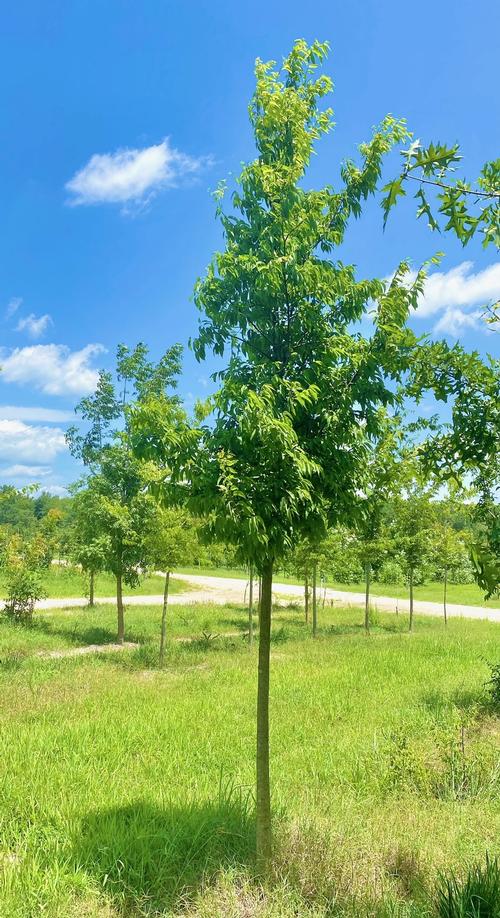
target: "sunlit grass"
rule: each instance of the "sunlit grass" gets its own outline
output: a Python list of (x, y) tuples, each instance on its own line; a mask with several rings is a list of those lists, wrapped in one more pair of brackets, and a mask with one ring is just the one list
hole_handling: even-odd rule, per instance
[[(246, 609), (230, 606), (172, 606), (169, 612), (169, 650), (164, 670), (157, 669), (160, 607), (128, 607), (126, 639), (142, 644), (136, 651), (58, 660), (36, 657), (38, 650), (112, 641), (115, 635), (116, 613), (114, 607), (37, 613), (34, 627), (28, 630), (0, 623), (0, 915), (16, 918), (172, 916), (273, 918), (388, 915), (411, 918), (430, 914), (424, 894), (439, 869), (452, 867), (459, 872), (488, 849), (494, 854), (500, 838), (500, 794), (494, 771), (500, 756), (500, 722), (486, 702), (487, 661), (500, 657), (500, 633), (496, 624), (453, 619), (446, 632), (439, 619), (417, 618), (415, 635), (407, 635), (407, 616), (381, 615), (370, 637), (363, 635), (361, 611), (321, 609), (320, 636), (313, 641), (297, 608), (279, 609), (274, 616), (271, 689), (272, 765), (276, 822), (276, 879), (262, 891), (252, 872), (252, 810), (257, 642), (251, 651), (245, 643)], [(468, 782), (459, 789), (462, 761), (451, 762), (464, 736)]]

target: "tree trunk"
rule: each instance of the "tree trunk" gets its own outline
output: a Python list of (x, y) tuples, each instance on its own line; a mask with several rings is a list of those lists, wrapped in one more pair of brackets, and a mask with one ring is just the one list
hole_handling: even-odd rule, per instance
[(312, 575), (313, 573), (312, 586), (312, 606), (313, 628), (313, 637), (317, 637), (317, 563), (316, 560), (313, 564), (313, 568)]
[(159, 663), (161, 667), (163, 665), (165, 656), (166, 636), (167, 608), (168, 604), (169, 584), (170, 571), (167, 571), (165, 578), (164, 592), (162, 613), (161, 626), (160, 646), (159, 653)]
[(371, 573), (371, 563), (366, 561), (365, 568), (365, 614), (364, 625), (366, 633), (369, 633), (370, 629), (370, 595)]
[(307, 571), (305, 574), (304, 584), (305, 614), (305, 621), (308, 625), (309, 617), (309, 579)]
[(119, 644), (123, 644), (125, 635), (124, 626), (124, 609), (123, 604), (122, 581), (122, 574), (116, 576), (117, 606), (117, 613), (118, 629), (117, 640)]
[(258, 667), (257, 724), (256, 779), (256, 859), (258, 872), (264, 876), (269, 874), (271, 863), (272, 836), (271, 829), (270, 778), (269, 763), (269, 698), (272, 595), (273, 561), (269, 560), (264, 565), (262, 571), (262, 586), (260, 604), (259, 654)]
[(253, 566), (251, 563), (249, 573), (250, 573), (249, 594), (248, 617), (248, 629), (249, 627), (248, 640), (249, 646), (251, 646), (253, 642), (253, 572)]
[(94, 592), (94, 586), (95, 576), (94, 571), (90, 571), (89, 582), (89, 606), (94, 607), (94, 601), (95, 597)]
[(409, 590), (410, 610), (409, 627), (409, 631), (412, 632), (413, 630), (413, 573), (413, 569), (410, 569), (409, 578)]
[(444, 622), (445, 626), (447, 626), (447, 590), (448, 574), (448, 570), (445, 566), (444, 575), (444, 581), (443, 600)]
[(260, 627), (260, 615), (261, 611), (262, 595), (262, 575), (259, 575), (258, 588), (258, 613), (259, 629)]

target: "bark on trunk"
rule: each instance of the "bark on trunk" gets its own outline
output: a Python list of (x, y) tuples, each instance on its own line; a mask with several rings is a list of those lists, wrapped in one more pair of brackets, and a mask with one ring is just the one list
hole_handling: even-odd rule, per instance
[(409, 590), (410, 610), (409, 627), (409, 631), (412, 632), (413, 630), (413, 569), (411, 569), (409, 576)]
[(251, 646), (253, 642), (253, 573), (253, 565), (250, 565), (250, 569), (249, 574), (250, 574), (249, 593), (248, 620), (248, 629), (249, 627), (248, 640), (249, 646)]
[(312, 585), (312, 606), (313, 628), (313, 637), (316, 637), (317, 633), (317, 563), (314, 561), (312, 573), (313, 574)]
[(257, 724), (256, 777), (256, 859), (258, 872), (263, 876), (268, 875), (271, 867), (272, 836), (271, 827), (270, 773), (269, 768), (269, 701), (270, 655), (273, 563), (271, 559), (265, 563), (262, 573), (262, 585), (260, 605), (259, 654), (258, 669)]
[(370, 618), (369, 614), (370, 610), (370, 595), (371, 573), (371, 563), (367, 562), (365, 566), (365, 615), (364, 624), (366, 633), (369, 633), (370, 629)]
[(94, 606), (94, 588), (95, 574), (91, 570), (89, 580), (89, 606)]
[(305, 611), (305, 621), (308, 625), (309, 617), (309, 578), (306, 572), (304, 582), (304, 589)]
[(445, 626), (447, 626), (447, 591), (448, 571), (445, 567), (444, 576), (444, 583), (443, 600), (444, 622)]
[(159, 661), (161, 667), (163, 665), (165, 656), (166, 638), (167, 609), (168, 605), (169, 583), (170, 572), (167, 571), (165, 578), (164, 592), (162, 613), (161, 626), (160, 646), (159, 653)]
[(117, 612), (118, 630), (117, 639), (118, 643), (123, 644), (125, 635), (124, 624), (124, 610), (123, 603), (122, 582), (122, 578), (121, 574), (116, 576), (117, 606)]

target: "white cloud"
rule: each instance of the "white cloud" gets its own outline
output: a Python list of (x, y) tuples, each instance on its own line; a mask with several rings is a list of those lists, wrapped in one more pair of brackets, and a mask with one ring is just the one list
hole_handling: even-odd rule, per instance
[(16, 331), (26, 331), (31, 338), (39, 338), (46, 330), (49, 325), (52, 324), (52, 319), (50, 315), (46, 314), (36, 317), (34, 313), (30, 313), (28, 316), (20, 319), (16, 327)]
[(161, 188), (175, 185), (183, 177), (195, 174), (211, 162), (207, 157), (197, 158), (186, 155), (171, 147), (167, 138), (159, 144), (141, 149), (119, 149), (114, 153), (94, 154), (87, 163), (65, 186), (72, 196), (68, 201), (73, 205), (82, 205), (112, 203), (142, 202), (150, 197)]
[(52, 473), (52, 469), (48, 466), (16, 464), (0, 469), (0, 477), (8, 478), (24, 477), (34, 479), (48, 476)]
[(98, 371), (90, 365), (93, 358), (105, 350), (101, 344), (90, 344), (77, 351), (71, 351), (66, 345), (48, 344), (16, 348), (10, 352), (0, 351), (1, 381), (32, 385), (37, 389), (49, 395), (80, 395), (89, 393), (95, 388), (98, 377)]
[(424, 293), (420, 300), (416, 313), (418, 317), (424, 317), (438, 313), (449, 308), (481, 306), (486, 305), (500, 298), (500, 263), (492, 265), (476, 273), (472, 273), (473, 263), (466, 261), (446, 272), (433, 272), (426, 280)]
[(61, 452), (67, 448), (64, 431), (56, 427), (34, 426), (25, 424), (24, 422), (12, 420), (0, 420), (0, 459), (13, 460), (17, 463), (27, 463), (39, 460), (42, 455), (45, 460), (50, 462)]
[(10, 300), (5, 311), (5, 315), (6, 319), (11, 318), (17, 311), (22, 304), (23, 300), (21, 297), (14, 297), (10, 299)]
[[(2, 419), (58, 423), (67, 422), (75, 419), (74, 411), (41, 407), (2, 405), (0, 403), (0, 418)], [(2, 377), (0, 373), (0, 382)]]
[(450, 307), (445, 310), (443, 315), (434, 326), (433, 331), (439, 333), (443, 333), (457, 338), (466, 333), (467, 329), (476, 329), (481, 328), (481, 320), (482, 312), (477, 310), (469, 313), (458, 307)]

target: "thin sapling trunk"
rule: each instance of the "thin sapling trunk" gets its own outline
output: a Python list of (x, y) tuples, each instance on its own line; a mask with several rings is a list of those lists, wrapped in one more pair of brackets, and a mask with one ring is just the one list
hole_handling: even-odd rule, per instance
[(409, 631), (412, 632), (413, 630), (413, 607), (414, 603), (413, 590), (413, 582), (414, 572), (412, 567), (409, 573), (409, 594), (410, 608), (409, 627)]
[(306, 571), (304, 582), (304, 590), (305, 612), (305, 621), (308, 625), (309, 617), (309, 579), (308, 574)]
[(260, 597), (260, 614), (257, 713), (256, 787), (256, 851), (257, 869), (262, 877), (270, 873), (272, 845), (269, 753), (269, 703), (270, 657), (273, 565), (272, 559), (264, 564), (262, 572), (262, 587)]
[(253, 565), (250, 565), (250, 571), (249, 594), (248, 617), (248, 641), (250, 647), (253, 642), (253, 576), (254, 574), (253, 569)]
[(312, 583), (312, 606), (313, 628), (313, 637), (317, 637), (317, 563), (316, 560), (313, 564), (313, 568), (312, 572), (313, 576)]
[(116, 579), (117, 605), (117, 615), (118, 629), (117, 640), (119, 644), (123, 644), (125, 635), (124, 626), (124, 611), (123, 602), (122, 579), (122, 574), (117, 574)]
[(445, 565), (444, 574), (443, 600), (444, 623), (446, 628), (447, 624), (447, 591), (448, 573), (448, 569)]
[(366, 633), (369, 633), (370, 629), (370, 596), (371, 574), (371, 564), (368, 560), (365, 565), (365, 614), (364, 625)]
[(166, 637), (167, 609), (168, 605), (169, 585), (170, 571), (167, 571), (165, 578), (163, 603), (162, 612), (160, 641), (159, 658), (160, 666), (163, 666), (165, 657)]
[(95, 575), (94, 571), (90, 571), (89, 580), (89, 606), (94, 607), (95, 591)]

